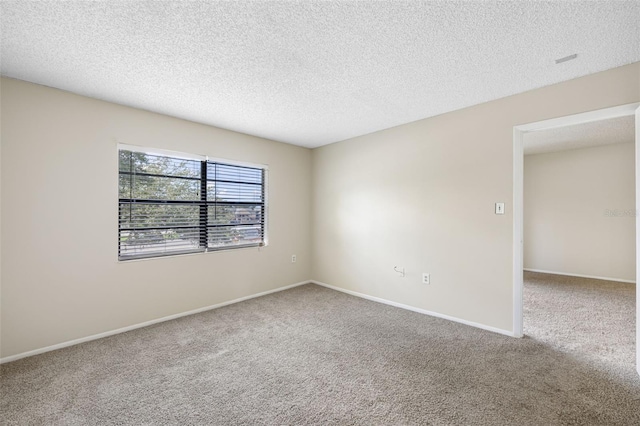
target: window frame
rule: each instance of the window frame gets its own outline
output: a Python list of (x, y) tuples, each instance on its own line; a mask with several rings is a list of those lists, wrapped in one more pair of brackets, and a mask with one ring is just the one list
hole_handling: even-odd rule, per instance
[[(269, 216), (268, 199), (268, 165), (252, 163), (162, 149), (117, 143), (117, 171), (118, 181), (123, 174), (120, 169), (120, 151), (127, 151), (180, 160), (200, 161), (200, 172), (199, 177), (187, 179), (199, 182), (200, 190), (200, 198), (196, 200), (145, 200), (138, 204), (173, 205), (195, 205), (199, 207), (199, 219), (197, 227), (199, 235), (199, 244), (197, 248), (165, 252), (149, 253), (134, 255), (121, 255), (121, 245), (122, 219), (120, 209), (123, 204), (136, 205), (135, 198), (120, 198), (120, 192), (118, 188), (118, 229), (117, 262), (127, 262), (197, 254), (264, 247), (268, 246), (268, 220)], [(262, 231), (262, 238), (258, 242), (246, 244), (233, 244), (211, 247), (209, 239), (209, 229), (217, 227), (224, 227), (225, 225), (212, 226), (208, 216), (208, 208), (219, 204), (234, 205), (242, 205), (242, 202), (227, 202), (210, 201), (206, 199), (207, 183), (225, 181), (221, 179), (211, 179), (208, 175), (209, 165), (218, 165), (261, 170), (262, 183), (254, 183), (261, 187), (261, 202), (247, 202), (247, 204), (261, 206), (261, 222), (253, 225), (261, 227), (257, 229)], [(173, 175), (155, 175), (156, 177), (173, 178)], [(147, 228), (161, 229), (163, 226)], [(235, 182), (239, 184), (247, 184), (244, 182)]]

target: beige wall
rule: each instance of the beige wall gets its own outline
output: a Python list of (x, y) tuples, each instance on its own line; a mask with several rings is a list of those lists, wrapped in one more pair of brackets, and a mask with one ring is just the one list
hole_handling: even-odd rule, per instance
[(529, 269), (635, 281), (635, 214), (635, 143), (626, 143), (551, 153), (525, 156), (524, 165), (524, 268)]
[[(310, 274), (310, 150), (108, 103), (16, 80), (1, 79), (2, 147), (1, 181), (2, 189), (2, 305), (1, 356), (5, 357), (234, 299), (306, 280)], [(117, 256), (117, 142), (179, 151), (269, 165), (269, 246), (262, 249), (245, 249), (186, 256), (118, 263)], [(297, 263), (291, 264), (291, 254), (297, 254)]]
[[(513, 151), (512, 144), (513, 126), (633, 102), (640, 100), (640, 63), (577, 79), (319, 148), (313, 151), (313, 165), (312, 278), (334, 286), (510, 332), (513, 327), (513, 246)], [(500, 216), (494, 214), (494, 202), (506, 202), (506, 214)], [(401, 279), (393, 270), (394, 265), (404, 266), (407, 276)], [(431, 273), (431, 286), (421, 284), (421, 272)]]

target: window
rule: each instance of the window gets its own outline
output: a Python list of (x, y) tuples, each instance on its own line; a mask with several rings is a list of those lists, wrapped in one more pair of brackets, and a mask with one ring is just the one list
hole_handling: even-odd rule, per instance
[(236, 248), (261, 246), (265, 244), (265, 168), (227, 164), (190, 155), (181, 156), (177, 154), (167, 155), (119, 148), (119, 205), (118, 254), (120, 260), (144, 258)]

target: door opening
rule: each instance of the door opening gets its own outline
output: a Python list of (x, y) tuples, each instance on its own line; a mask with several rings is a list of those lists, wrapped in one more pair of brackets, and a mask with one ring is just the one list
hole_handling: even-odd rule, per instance
[[(524, 255), (523, 238), (524, 208), (523, 204), (524, 182), (524, 135), (533, 132), (615, 118), (635, 115), (635, 162), (636, 212), (640, 212), (640, 103), (635, 103), (600, 110), (521, 125), (513, 127), (513, 151), (514, 171), (513, 206), (514, 216), (513, 227), (513, 333), (515, 337), (523, 337), (523, 279)], [(636, 292), (636, 369), (640, 375), (640, 351), (638, 351), (638, 342), (640, 342), (640, 327), (638, 327), (638, 318), (640, 318), (640, 292)], [(636, 213), (636, 265), (640, 265), (640, 217)], [(640, 268), (636, 267), (636, 282), (640, 282)]]

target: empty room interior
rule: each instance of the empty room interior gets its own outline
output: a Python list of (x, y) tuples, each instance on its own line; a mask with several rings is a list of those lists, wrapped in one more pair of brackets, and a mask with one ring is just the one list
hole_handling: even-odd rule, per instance
[(300, 425), (640, 425), (640, 370), (637, 281), (640, 96), (640, 1), (524, 2), (177, 1), (173, 2), (0, 2), (0, 424), (77, 425)]
[(635, 121), (632, 115), (528, 133), (524, 140), (524, 334), (560, 347), (579, 352), (596, 360), (618, 365), (633, 364), (635, 355), (635, 279), (636, 275), (635, 152)]

